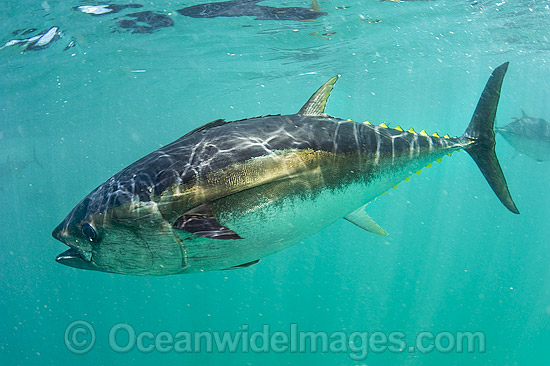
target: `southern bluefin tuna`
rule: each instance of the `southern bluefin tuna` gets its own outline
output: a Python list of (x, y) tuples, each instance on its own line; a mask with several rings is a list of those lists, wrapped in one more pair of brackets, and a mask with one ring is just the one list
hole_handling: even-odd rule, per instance
[(529, 117), (522, 109), (522, 118), (516, 118), (510, 123), (504, 126), (494, 129), (499, 133), (520, 153), (528, 156), (540, 162), (550, 160), (550, 124), (545, 119)]
[(272, 115), (229, 122), (216, 120), (194, 130), (172, 143), (155, 151), (120, 171), (86, 196), (53, 232), (53, 236), (71, 248), (57, 257), (57, 262), (77, 268), (135, 275), (163, 275), (238, 268), (257, 263), (259, 259), (279, 251), (304, 239), (342, 218), (377, 234), (386, 234), (364, 211), (365, 205), (418, 170), (445, 155), (463, 149), (471, 155), (501, 202), (512, 212), (518, 213), (495, 154), (494, 123), (502, 83), (508, 64), (504, 63), (494, 70), (482, 94), (470, 123), (463, 135), (455, 138), (380, 126), (332, 117), (324, 113), (326, 103), (337, 77), (332, 78), (318, 90), (295, 115)]

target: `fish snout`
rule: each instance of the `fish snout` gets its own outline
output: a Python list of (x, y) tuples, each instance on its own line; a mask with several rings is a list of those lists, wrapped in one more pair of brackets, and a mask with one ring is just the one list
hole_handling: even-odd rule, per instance
[(67, 235), (63, 235), (63, 232), (67, 230), (64, 228), (66, 227), (65, 222), (62, 222), (53, 230), (52, 235), (54, 238), (60, 241), (65, 243), (66, 242), (62, 239)]
[(68, 224), (64, 221), (53, 230), (52, 235), (53, 237), (71, 248), (69, 250), (59, 255), (55, 260), (63, 264), (69, 259), (67, 258), (77, 257), (81, 260), (89, 262), (91, 259), (93, 249), (91, 243), (76, 236), (72, 233)]

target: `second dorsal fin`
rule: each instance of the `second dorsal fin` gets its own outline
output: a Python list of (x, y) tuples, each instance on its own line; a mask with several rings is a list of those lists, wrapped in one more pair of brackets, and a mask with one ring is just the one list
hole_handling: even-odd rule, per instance
[(320, 12), (321, 10), (321, 8), (317, 0), (312, 0), (312, 2), (310, 8), (313, 11)]
[(529, 117), (523, 108), (521, 108), (522, 116), (522, 118), (529, 118)]
[(314, 93), (304, 105), (297, 114), (304, 116), (325, 116), (324, 111), (326, 104), (335, 83), (339, 79), (339, 74), (329, 80)]

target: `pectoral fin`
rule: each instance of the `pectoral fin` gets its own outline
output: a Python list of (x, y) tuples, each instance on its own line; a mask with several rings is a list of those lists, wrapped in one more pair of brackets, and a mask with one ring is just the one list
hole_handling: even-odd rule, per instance
[(365, 205), (345, 217), (345, 219), (363, 229), (372, 233), (384, 236), (388, 234), (375, 222), (369, 217), (365, 211)]
[(178, 229), (183, 230), (198, 236), (214, 239), (229, 240), (238, 239), (242, 239), (237, 233), (221, 225), (215, 218), (209, 205), (207, 204), (203, 204), (192, 209), (186, 212), (177, 219), (176, 220), (173, 226)]
[(260, 259), (256, 260), (239, 265), (234, 266), (224, 269), (225, 270), (239, 269), (248, 267), (253, 265), (259, 262), (261, 260), (258, 260)]

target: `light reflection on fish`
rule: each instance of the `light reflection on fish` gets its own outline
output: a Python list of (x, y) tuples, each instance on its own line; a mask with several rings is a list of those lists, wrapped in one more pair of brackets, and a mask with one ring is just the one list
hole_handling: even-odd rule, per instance
[(53, 232), (53, 236), (71, 248), (57, 257), (57, 262), (77, 268), (136, 275), (163, 275), (238, 268), (257, 263), (259, 259), (303, 240), (342, 218), (376, 234), (386, 234), (365, 212), (365, 205), (425, 166), (447, 154), (463, 149), (472, 156), (501, 202), (512, 212), (519, 213), (509, 192), (494, 150), (494, 121), (502, 83), (508, 64), (504, 63), (494, 70), (484, 90), (468, 128), (461, 137), (430, 135), (382, 125), (378, 126), (332, 117), (324, 113), (326, 103), (337, 77), (332, 78), (313, 95), (296, 115), (273, 115), (229, 122), (216, 120), (194, 130), (174, 142), (151, 153), (116, 174), (94, 190), (75, 207)]
[(510, 123), (504, 126), (494, 129), (502, 135), (507, 142), (511, 145), (520, 153), (528, 156), (540, 162), (546, 161), (550, 160), (550, 124), (545, 119), (529, 117), (522, 109), (522, 118), (516, 118)]

